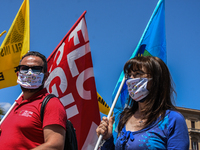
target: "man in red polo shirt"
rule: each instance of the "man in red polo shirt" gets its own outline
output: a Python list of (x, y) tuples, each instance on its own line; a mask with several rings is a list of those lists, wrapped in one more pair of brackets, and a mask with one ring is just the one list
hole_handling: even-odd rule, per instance
[(26, 150), (30, 149), (37, 150), (45, 149), (50, 150), (60, 150), (64, 148), (64, 144), (66, 125), (66, 119), (67, 119), (65, 110), (62, 104), (58, 98), (52, 98), (47, 104), (45, 108), (43, 122), (41, 122), (40, 113), (41, 105), (44, 98), (48, 93), (44, 87), (44, 83), (48, 76), (47, 68), (47, 64), (46, 57), (38, 52), (31, 51), (22, 57), (22, 59), (20, 62), (17, 82), (20, 84), (23, 94), (17, 101), (16, 99), (16, 104), (10, 113), (1, 125), (0, 130), (0, 149), (5, 150), (11, 150), (15, 149)]

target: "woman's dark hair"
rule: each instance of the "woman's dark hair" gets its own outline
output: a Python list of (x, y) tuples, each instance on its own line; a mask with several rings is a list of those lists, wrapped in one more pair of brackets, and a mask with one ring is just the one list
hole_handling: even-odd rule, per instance
[[(149, 93), (144, 102), (143, 102), (145, 106), (144, 107), (141, 111), (143, 116), (145, 116), (141, 119), (145, 119), (147, 120), (145, 123), (144, 128), (146, 127), (157, 120), (160, 115), (161, 117), (161, 121), (164, 117), (167, 109), (172, 109), (176, 110), (175, 106), (173, 105), (174, 101), (173, 97), (176, 93), (173, 87), (173, 82), (169, 71), (167, 66), (166, 65), (160, 58), (151, 56), (141, 56), (139, 57), (135, 57), (127, 61), (124, 67), (124, 71), (125, 75), (130, 73), (132, 71), (140, 70), (145, 69), (152, 79), (151, 82), (152, 82), (151, 87), (149, 90)], [(129, 102), (128, 102), (130, 106), (129, 108), (125, 108), (123, 112), (121, 113), (118, 127), (118, 131), (120, 134), (120, 132), (128, 120), (138, 109), (138, 102), (137, 102), (133, 100), (129, 97)]]
[(39, 57), (43, 60), (44, 64), (43, 66), (44, 68), (44, 73), (48, 72), (47, 71), (47, 61), (46, 57), (42, 54), (38, 52), (34, 51), (29, 51), (28, 53), (24, 55), (20, 61), (21, 64), (22, 59), (28, 56), (35, 56)]

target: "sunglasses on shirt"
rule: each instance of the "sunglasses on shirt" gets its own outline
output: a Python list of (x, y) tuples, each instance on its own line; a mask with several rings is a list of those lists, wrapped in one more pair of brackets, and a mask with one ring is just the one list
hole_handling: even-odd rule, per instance
[(30, 68), (34, 74), (40, 74), (42, 72), (43, 66), (32, 66), (32, 67), (24, 65), (19, 65), (18, 68), (19, 72), (23, 74), (29, 73), (28, 72)]

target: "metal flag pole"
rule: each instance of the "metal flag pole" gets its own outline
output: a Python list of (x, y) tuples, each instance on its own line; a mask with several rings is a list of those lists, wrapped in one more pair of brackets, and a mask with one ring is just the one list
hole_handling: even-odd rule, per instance
[[(124, 76), (121, 83), (116, 95), (111, 107), (111, 108), (107, 117), (108, 119), (108, 121), (113, 111), (119, 96), (125, 81), (125, 76)], [(98, 139), (95, 147), (94, 150), (98, 150), (99, 145), (103, 137), (103, 135), (100, 135)]]
[[(2, 123), (9, 114), (13, 108), (16, 104), (16, 100), (11, 107), (9, 109), (0, 122), (0, 126)], [(18, 96), (17, 100), (18, 99), (22, 96), (23, 92)]]

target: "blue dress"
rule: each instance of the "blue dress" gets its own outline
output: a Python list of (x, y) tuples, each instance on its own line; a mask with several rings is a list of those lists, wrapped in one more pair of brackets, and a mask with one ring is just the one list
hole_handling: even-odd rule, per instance
[(119, 136), (116, 141), (116, 142), (115, 146), (113, 142), (113, 137), (107, 140), (101, 148), (101, 150), (188, 150), (189, 148), (189, 138), (187, 126), (184, 117), (178, 112), (171, 110), (167, 110), (165, 116), (163, 120), (159, 121), (160, 118), (156, 119), (158, 120), (147, 127), (141, 130), (133, 132), (129, 131), (126, 131), (125, 125), (123, 128)]

